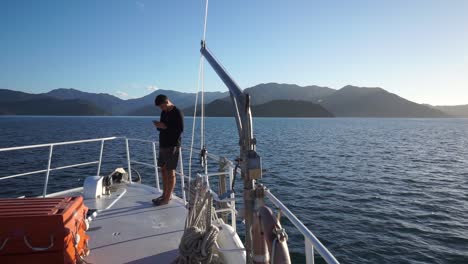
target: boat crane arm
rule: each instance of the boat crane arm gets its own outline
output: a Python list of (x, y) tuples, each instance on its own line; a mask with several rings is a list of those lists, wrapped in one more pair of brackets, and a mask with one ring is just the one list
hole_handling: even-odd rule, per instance
[(242, 137), (243, 131), (244, 126), (243, 125), (247, 118), (245, 112), (241, 110), (245, 107), (246, 96), (241, 89), (237, 84), (230, 76), (227, 72), (217, 61), (211, 53), (206, 47), (205, 41), (201, 41), (201, 48), (200, 53), (204, 56), (211, 66), (227, 87), (229, 89), (231, 100), (235, 109), (235, 117), (239, 135), (240, 140), (242, 141)]
[(244, 183), (244, 190), (243, 195), (245, 215), (245, 246), (247, 255), (246, 263), (253, 263), (253, 248), (256, 238), (252, 237), (252, 231), (253, 217), (255, 209), (255, 205), (256, 193), (254, 188), (255, 180), (260, 179), (262, 175), (261, 157), (256, 153), (256, 141), (253, 135), (252, 116), (250, 106), (250, 96), (243, 91), (230, 76), (227, 72), (218, 62), (207, 48), (205, 41), (201, 41), (201, 53), (224, 83), (229, 90), (231, 99), (235, 110), (235, 117), (239, 135), (240, 155), (240, 163), (241, 173)]
[(242, 91), (236, 83), (214, 57), (211, 52), (207, 49), (204, 40), (201, 43), (201, 53), (207, 60), (217, 74), (228, 88), (230, 92), (230, 96), (235, 109), (235, 117), (238, 129), (241, 151), (241, 160), (245, 162), (245, 167), (240, 168), (247, 173), (250, 180), (260, 179), (262, 177), (261, 160), (256, 151), (256, 140), (253, 136), (252, 115), (250, 105), (250, 96)]

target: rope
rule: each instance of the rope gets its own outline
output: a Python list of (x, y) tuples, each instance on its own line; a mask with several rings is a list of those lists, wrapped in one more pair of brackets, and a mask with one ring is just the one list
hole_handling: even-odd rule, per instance
[(212, 218), (216, 214), (213, 205), (213, 200), (209, 190), (202, 182), (203, 179), (200, 177), (190, 183), (193, 185), (189, 194), (191, 196), (189, 202), (189, 214), (186, 220), (186, 226), (179, 247), (180, 257), (174, 262), (178, 264), (211, 263), (222, 263), (220, 257), (215, 252), (215, 245), (219, 230), (216, 226), (212, 224)]
[(233, 173), (233, 181), (231, 187), (232, 192), (235, 193), (235, 189), (234, 191), (235, 186), (237, 171), (240, 165), (240, 158), (235, 161), (238, 163), (236, 163)]
[[(188, 186), (189, 200), (188, 205), (189, 213), (186, 219), (185, 228), (179, 247), (180, 257), (174, 262), (178, 264), (207, 263), (221, 263), (221, 259), (214, 251), (215, 245), (219, 230), (216, 226), (212, 224), (212, 217), (217, 217), (213, 205), (213, 198), (207, 185), (203, 183), (202, 177), (198, 177), (191, 183), (191, 171), (194, 139), (198, 98), (198, 93), (201, 85), (201, 106), (200, 127), (201, 133), (200, 137), (201, 149), (205, 150), (205, 137), (204, 133), (205, 129), (204, 107), (204, 57), (201, 55), (199, 67), (198, 86), (197, 90), (192, 131), (192, 137), (189, 161), (189, 182)], [(206, 38), (206, 33), (208, 9), (208, 0), (206, 0), (203, 39), (203, 43)], [(207, 174), (207, 167), (206, 162), (202, 163)]]

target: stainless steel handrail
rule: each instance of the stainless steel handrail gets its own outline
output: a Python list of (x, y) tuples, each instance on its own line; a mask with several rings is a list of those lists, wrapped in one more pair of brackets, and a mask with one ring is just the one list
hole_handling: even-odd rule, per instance
[[(159, 179), (158, 167), (157, 163), (156, 146), (157, 142), (149, 140), (138, 139), (134, 138), (125, 138), (126, 144), (127, 156), (128, 160), (127, 160), (129, 168), (130, 168), (131, 164), (133, 163), (153, 168), (155, 169), (155, 177), (156, 187), (159, 191), (160, 190)], [(154, 164), (150, 164), (148, 163), (130, 159), (130, 154), (129, 143), (130, 141), (134, 141), (148, 143), (152, 143), (153, 159)], [(181, 181), (182, 199), (183, 199), (186, 204), (187, 202), (185, 190), (185, 185), (184, 178), (186, 177), (183, 171), (183, 166), (182, 153), (180, 150), (179, 155), (179, 171), (176, 171), (176, 175), (180, 175), (181, 177)]]
[[(80, 140), (41, 144), (4, 148), (0, 148), (0, 152), (13, 151), (49, 147), (49, 156), (46, 169), (22, 173), (0, 177), (0, 181), (8, 179), (42, 173), (46, 173), (45, 182), (43, 188), (43, 197), (47, 197), (47, 190), (50, 172), (52, 171), (76, 167), (98, 164), (97, 173), (98, 175), (101, 171), (102, 159), (104, 148), (104, 142), (112, 140), (121, 139), (125, 140), (125, 145), (129, 177), (131, 183), (131, 167), (132, 163), (155, 168), (155, 178), (156, 188), (160, 191), (159, 180), (159, 176), (157, 164), (156, 146), (157, 142), (149, 140), (140, 139), (123, 137), (108, 137), (102, 138)], [(84, 163), (74, 164), (58, 167), (51, 167), (54, 148), (56, 146), (70, 145), (74, 144), (89, 143), (92, 142), (101, 142), (99, 156), (99, 160)], [(148, 143), (152, 143), (153, 159), (154, 165), (148, 163), (132, 160), (130, 156), (130, 141), (134, 141)], [(182, 153), (180, 153), (180, 172), (176, 173), (181, 176), (182, 197), (186, 203), (186, 200), (184, 178), (186, 177), (183, 171)]]
[[(48, 147), (49, 149), (49, 156), (47, 165), (47, 169), (35, 171), (5, 176), (0, 178), (0, 181), (12, 178), (46, 172), (45, 182), (43, 188), (43, 197), (47, 197), (47, 190), (50, 172), (55, 170), (59, 170), (69, 168), (91, 165), (92, 164), (98, 164), (98, 173), (100, 172), (104, 142), (110, 140), (117, 139), (121, 137), (108, 137), (106, 138), (89, 139), (83, 140), (71, 141), (52, 143), (32, 145), (15, 147), (3, 148), (0, 149), (0, 153), (1, 152), (30, 149)], [(75, 164), (53, 168), (51, 168), (51, 164), (53, 155), (53, 151), (55, 146), (69, 145), (75, 144), (88, 143), (90, 142), (101, 142), (100, 156), (98, 161), (94, 161), (83, 163)]]
[(68, 141), (55, 143), (51, 143), (34, 145), (22, 146), (18, 147), (0, 148), (0, 152), (16, 150), (28, 149), (44, 147), (56, 146), (63, 145), (67, 145), (84, 143), (91, 142), (95, 142), (105, 140), (103, 141), (118, 139), (123, 137), (108, 137), (106, 138), (102, 138), (92, 139), (73, 141)]
[(136, 138), (127, 138), (126, 136), (126, 140), (127, 139), (130, 141), (136, 141), (148, 143), (154, 143), (159, 144), (155, 141), (149, 140), (140, 139)]
[[(43, 197), (46, 197), (49, 177), (51, 171), (58, 170), (75, 167), (85, 166), (98, 163), (98, 167), (97, 171), (100, 172), (104, 142), (108, 140), (113, 140), (119, 137), (108, 137), (106, 138), (90, 139), (74, 141), (70, 141), (53, 143), (32, 145), (16, 147), (2, 148), (1, 147), (0, 152), (1, 152), (30, 149), (46, 147), (49, 147), (49, 156), (46, 170), (42, 170), (11, 175), (0, 178), (0, 181), (6, 179), (46, 172), (45, 182), (43, 188)], [(101, 149), (99, 159), (98, 161), (87, 162), (85, 163), (75, 164), (53, 168), (51, 168), (51, 164), (52, 160), (54, 146), (70, 145), (75, 144), (94, 142), (98, 142), (101, 141)]]

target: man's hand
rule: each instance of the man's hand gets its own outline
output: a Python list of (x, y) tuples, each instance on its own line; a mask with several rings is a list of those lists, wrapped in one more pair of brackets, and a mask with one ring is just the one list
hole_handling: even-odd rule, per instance
[(160, 129), (165, 129), (168, 127), (162, 122), (157, 121), (152, 123), (156, 126), (154, 127), (156, 127)]

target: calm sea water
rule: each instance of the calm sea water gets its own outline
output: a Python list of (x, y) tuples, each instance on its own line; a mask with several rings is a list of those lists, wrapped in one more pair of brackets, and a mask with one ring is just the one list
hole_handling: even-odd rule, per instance
[[(468, 119), (340, 119), (280, 119), (256, 118), (253, 123), (258, 143), (258, 152), (262, 155), (266, 171), (263, 181), (316, 235), (336, 256), (341, 263), (468, 263)], [(156, 139), (156, 132), (148, 117), (0, 117), (0, 148), (14, 146), (113, 136), (124, 136), (147, 139)], [(208, 151), (234, 159), (238, 153), (236, 128), (233, 118), (208, 118), (206, 122)], [(29, 171), (45, 169), (49, 150), (45, 148), (31, 151), (0, 153), (0, 176)], [(99, 153), (99, 143), (54, 148), (52, 167), (96, 160)], [(0, 197), (33, 196), (42, 194), (44, 173), (0, 182)], [(96, 166), (52, 172), (48, 192), (81, 185), (85, 176), (96, 173)], [(117, 165), (126, 166), (122, 157), (126, 153), (121, 141), (105, 144), (102, 174), (109, 174)], [(303, 263), (302, 236), (286, 222), (294, 263)], [(130, 147), (135, 159), (152, 163), (151, 146), (133, 142)], [(145, 183), (154, 185), (153, 170), (138, 167)], [(187, 118), (184, 143), (189, 144), (192, 119)]]

